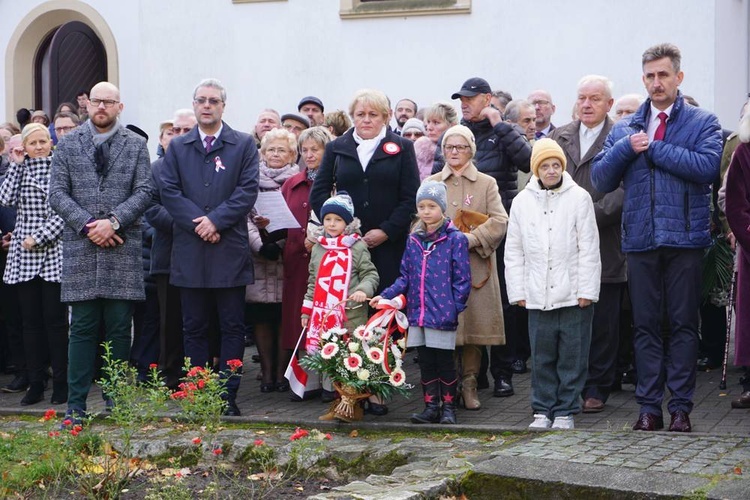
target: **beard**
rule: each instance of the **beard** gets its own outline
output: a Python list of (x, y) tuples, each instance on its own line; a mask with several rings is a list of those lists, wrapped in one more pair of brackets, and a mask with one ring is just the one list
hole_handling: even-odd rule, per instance
[(111, 117), (105, 114), (97, 113), (89, 116), (91, 120), (97, 128), (104, 130), (108, 129), (116, 122), (117, 116)]

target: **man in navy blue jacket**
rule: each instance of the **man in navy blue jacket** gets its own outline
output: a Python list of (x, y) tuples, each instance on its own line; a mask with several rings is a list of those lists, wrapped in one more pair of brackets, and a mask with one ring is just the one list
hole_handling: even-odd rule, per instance
[[(671, 416), (670, 432), (691, 432), (690, 414), (695, 387), (703, 250), (711, 244), (710, 221), (711, 184), (718, 174), (722, 149), (720, 124), (713, 114), (686, 103), (678, 89), (683, 79), (680, 50), (672, 44), (661, 44), (649, 48), (642, 56), (643, 81), (649, 96), (635, 114), (618, 122), (609, 134), (603, 149), (594, 160), (591, 175), (593, 185), (598, 191), (611, 192), (623, 185), (625, 193), (622, 220), (622, 247), (627, 256), (628, 275), (634, 323), (634, 344), (638, 380), (635, 397), (642, 409), (633, 430), (653, 431), (663, 428), (662, 407), (665, 383), (671, 394), (668, 409)], [(665, 353), (660, 326), (664, 309), (667, 314), (670, 328), (669, 345)]]
[[(244, 322), (245, 286), (254, 282), (246, 217), (254, 205), (258, 192), (258, 151), (254, 140), (247, 134), (231, 129), (222, 119), (227, 92), (217, 79), (205, 79), (194, 90), (193, 104), (198, 126), (186, 134), (173, 139), (167, 151), (161, 173), (161, 197), (163, 205), (174, 219), (170, 283), (180, 288), (183, 317), (184, 350), (192, 365), (205, 367), (209, 360), (208, 334), (211, 312), (215, 309), (218, 313), (221, 334), (220, 369), (228, 374), (228, 360), (243, 358), (245, 327)], [(239, 417), (240, 411), (235, 401), (240, 379), (235, 376), (227, 380), (226, 415)]]

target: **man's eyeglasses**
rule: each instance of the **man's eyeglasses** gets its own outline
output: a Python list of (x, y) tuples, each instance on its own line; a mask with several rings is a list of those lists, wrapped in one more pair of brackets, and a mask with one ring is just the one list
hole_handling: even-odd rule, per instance
[(455, 151), (459, 153), (463, 153), (470, 149), (470, 145), (445, 145), (443, 148), (444, 152), (449, 153), (453, 151)]
[(103, 99), (91, 98), (88, 102), (94, 107), (100, 107), (101, 104), (104, 104), (104, 107), (108, 109), (113, 107), (116, 104), (120, 102), (116, 100)]
[(63, 126), (61, 127), (55, 127), (54, 130), (56, 134), (65, 133), (69, 132), (75, 129), (77, 127), (73, 126)]
[(530, 103), (534, 106), (546, 106), (550, 104), (550, 101), (546, 100), (535, 100)]
[(212, 106), (216, 106), (224, 102), (220, 99), (214, 98), (198, 97), (194, 99), (194, 103), (199, 105), (203, 105), (207, 102)]
[(188, 128), (189, 127), (181, 127), (183, 128), (177, 127), (173, 127), (171, 130), (173, 134), (178, 135), (180, 135), (188, 133), (192, 130), (192, 127)]

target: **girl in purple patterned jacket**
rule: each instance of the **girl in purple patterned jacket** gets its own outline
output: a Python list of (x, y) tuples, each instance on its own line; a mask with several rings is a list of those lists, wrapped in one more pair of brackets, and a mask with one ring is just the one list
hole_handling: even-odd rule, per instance
[(446, 208), (446, 189), (444, 184), (433, 180), (421, 184), (416, 197), (419, 220), (414, 226), (401, 261), (400, 276), (393, 284), (371, 300), (371, 305), (375, 306), (383, 298), (390, 299), (401, 294), (406, 295), (407, 315), (410, 324), (407, 345), (418, 348), (418, 352), (425, 405), (424, 411), (411, 417), (412, 423), (429, 423), (456, 424), (455, 412), (457, 385), (456, 371), (453, 359), (459, 313), (465, 309), (471, 287), (471, 280), (467, 238), (444, 215)]

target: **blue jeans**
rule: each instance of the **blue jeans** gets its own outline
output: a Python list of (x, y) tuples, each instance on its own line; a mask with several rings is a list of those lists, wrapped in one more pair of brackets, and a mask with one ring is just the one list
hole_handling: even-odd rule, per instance
[(547, 415), (550, 419), (579, 413), (581, 408), (579, 399), (586, 380), (594, 308), (590, 306), (581, 309), (578, 305), (549, 311), (529, 310), (529, 329), (532, 367), (531, 388), (532, 407), (535, 413)]

